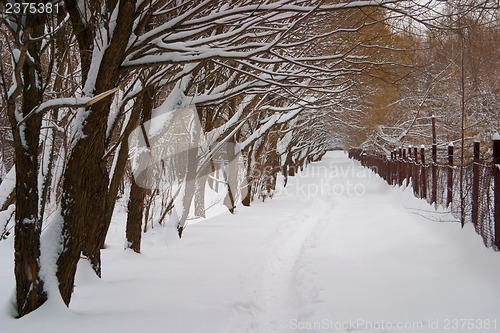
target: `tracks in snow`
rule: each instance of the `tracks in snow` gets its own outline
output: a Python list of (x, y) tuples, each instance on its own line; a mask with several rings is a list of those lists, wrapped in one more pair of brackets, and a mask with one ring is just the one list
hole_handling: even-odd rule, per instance
[(327, 221), (326, 217), (333, 207), (333, 202), (327, 203), (322, 197), (317, 197), (306, 210), (296, 214), (280, 224), (265, 247), (256, 255), (265, 257), (263, 268), (257, 274), (256, 293), (253, 302), (259, 311), (257, 318), (254, 318), (255, 323), (253, 332), (281, 332), (288, 331), (292, 319), (302, 317), (307, 308), (314, 300), (316, 292), (308, 289), (311, 283), (307, 283), (313, 278), (314, 272), (310, 271), (311, 266), (304, 262), (307, 249), (315, 246), (317, 236)]

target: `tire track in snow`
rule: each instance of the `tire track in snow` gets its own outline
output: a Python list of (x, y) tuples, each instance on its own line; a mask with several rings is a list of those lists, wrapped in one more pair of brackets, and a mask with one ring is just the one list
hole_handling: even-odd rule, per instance
[(318, 258), (311, 254), (311, 250), (316, 248), (319, 237), (331, 219), (331, 214), (334, 206), (330, 204), (332, 208), (328, 210), (319, 218), (315, 229), (304, 242), (303, 249), (296, 263), (295, 280), (295, 287), (297, 291), (300, 302), (296, 312), (296, 316), (292, 317), (299, 322), (305, 322), (310, 321), (319, 314), (322, 314), (321, 318), (330, 318), (331, 316), (323, 306), (324, 300), (320, 299), (320, 295), (324, 288), (316, 282), (318, 272), (316, 267), (317, 263), (321, 264), (322, 262), (318, 262)]
[(315, 198), (313, 205), (304, 212), (298, 214), (279, 226), (271, 242), (261, 254), (268, 257), (266, 263), (257, 278), (260, 283), (260, 287), (257, 291), (255, 297), (256, 308), (260, 309), (259, 315), (253, 318), (254, 322), (252, 332), (284, 332), (289, 330), (291, 320), (302, 316), (305, 290), (307, 301), (311, 299), (310, 291), (306, 291), (307, 281), (311, 279), (312, 271), (305, 272), (301, 268), (305, 266), (299, 264), (300, 260), (307, 249), (313, 247), (316, 239), (316, 235), (325, 222), (324, 218), (334, 205), (330, 201), (327, 205), (322, 198)]

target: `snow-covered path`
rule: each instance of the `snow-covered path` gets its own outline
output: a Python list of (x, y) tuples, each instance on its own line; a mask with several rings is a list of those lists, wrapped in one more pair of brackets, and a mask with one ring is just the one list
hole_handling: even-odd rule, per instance
[[(436, 212), (423, 201), (415, 199), (410, 192), (392, 188), (377, 176), (349, 159), (341, 152), (331, 152), (321, 162), (310, 165), (307, 170), (289, 180), (289, 185), (269, 201), (256, 203), (250, 208), (240, 207), (235, 215), (224, 213), (187, 227), (183, 241), (175, 240), (169, 227), (157, 227), (145, 235), (142, 255), (123, 250), (124, 221), (121, 217), (114, 220), (103, 256), (103, 280), (95, 278), (85, 263), (80, 265), (72, 304), (69, 310), (49, 304), (18, 321), (7, 316), (7, 303), (0, 316), (2, 332), (137, 332), (197, 333), (363, 331), (374, 332), (495, 332), (500, 330), (500, 255), (485, 248), (470, 226), (462, 230), (458, 223), (439, 222), (452, 220), (444, 212)], [(0, 299), (9, 299), (13, 289), (11, 240), (0, 242)]]

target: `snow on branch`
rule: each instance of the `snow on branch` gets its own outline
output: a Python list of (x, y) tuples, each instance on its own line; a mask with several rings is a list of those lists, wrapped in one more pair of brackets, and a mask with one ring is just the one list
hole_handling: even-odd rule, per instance
[(112, 89), (93, 97), (74, 97), (60, 98), (52, 99), (42, 103), (34, 109), (27, 115), (18, 122), (18, 126), (24, 123), (26, 119), (35, 114), (43, 113), (49, 110), (54, 109), (66, 107), (69, 108), (88, 107), (111, 95), (120, 89), (120, 87)]

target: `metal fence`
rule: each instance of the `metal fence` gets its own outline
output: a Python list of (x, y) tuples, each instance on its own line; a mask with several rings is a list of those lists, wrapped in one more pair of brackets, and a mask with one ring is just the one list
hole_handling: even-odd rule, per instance
[(474, 160), (462, 166), (456, 166), (453, 146), (449, 146), (447, 150), (446, 163), (441, 163), (442, 159), (438, 160), (438, 150), (435, 143), (429, 153), (425, 148), (400, 148), (392, 152), (390, 156), (384, 156), (368, 153), (358, 149), (350, 149), (349, 157), (360, 161), (362, 165), (371, 169), (378, 174), (390, 185), (411, 186), (416, 197), (424, 199), (432, 205), (448, 208), (462, 223), (470, 222), (474, 224), (476, 232), (482, 237), (486, 247), (491, 247), (496, 251), (500, 251), (500, 137), (496, 136), (493, 142), (493, 158), (489, 161), (480, 159), (480, 142), (474, 142)]

